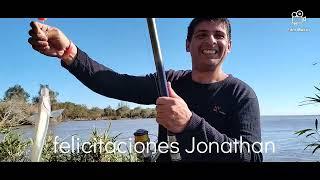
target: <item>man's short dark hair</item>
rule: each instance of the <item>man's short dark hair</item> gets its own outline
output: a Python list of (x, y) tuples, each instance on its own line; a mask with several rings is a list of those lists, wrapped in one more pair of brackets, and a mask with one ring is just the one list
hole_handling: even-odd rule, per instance
[(188, 29), (187, 39), (190, 43), (196, 26), (201, 22), (206, 21), (221, 22), (225, 24), (226, 26), (229, 39), (230, 42), (231, 40), (231, 26), (230, 21), (226, 18), (212, 18), (206, 17), (208, 18), (194, 18), (190, 23)]

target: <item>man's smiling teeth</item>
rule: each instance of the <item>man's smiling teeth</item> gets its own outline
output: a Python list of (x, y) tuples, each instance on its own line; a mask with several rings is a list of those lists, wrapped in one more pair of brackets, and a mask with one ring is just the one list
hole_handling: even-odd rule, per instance
[(203, 50), (202, 53), (205, 54), (216, 54), (217, 52), (217, 50)]

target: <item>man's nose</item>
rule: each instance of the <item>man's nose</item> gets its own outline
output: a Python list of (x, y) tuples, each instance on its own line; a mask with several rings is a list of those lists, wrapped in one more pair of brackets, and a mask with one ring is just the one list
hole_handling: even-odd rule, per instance
[(207, 39), (207, 42), (211, 45), (217, 44), (217, 40), (215, 39), (214, 35), (210, 35)]

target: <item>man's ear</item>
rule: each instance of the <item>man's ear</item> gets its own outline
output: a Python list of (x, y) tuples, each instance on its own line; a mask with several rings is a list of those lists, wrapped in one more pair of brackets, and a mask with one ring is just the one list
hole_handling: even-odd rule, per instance
[(190, 52), (190, 43), (188, 39), (186, 39), (186, 52)]
[(228, 44), (228, 50), (227, 50), (229, 54), (231, 52), (232, 46), (232, 41), (230, 40)]

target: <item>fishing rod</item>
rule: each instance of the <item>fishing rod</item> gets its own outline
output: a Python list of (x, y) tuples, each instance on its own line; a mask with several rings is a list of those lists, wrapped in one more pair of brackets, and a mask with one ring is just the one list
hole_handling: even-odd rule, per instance
[[(167, 87), (167, 84), (166, 77), (162, 61), (162, 56), (159, 42), (158, 38), (156, 25), (155, 20), (155, 18), (147, 18), (148, 29), (149, 31), (152, 47), (154, 56), (154, 60), (156, 68), (157, 74), (157, 84), (160, 95), (160, 96), (164, 96), (168, 97), (169, 95)], [(171, 147), (172, 143), (177, 141), (175, 135), (171, 132), (167, 130), (167, 138), (169, 146), (169, 148)], [(172, 161), (180, 161), (181, 157), (179, 152), (175, 153), (174, 153), (170, 151), (170, 156)]]

